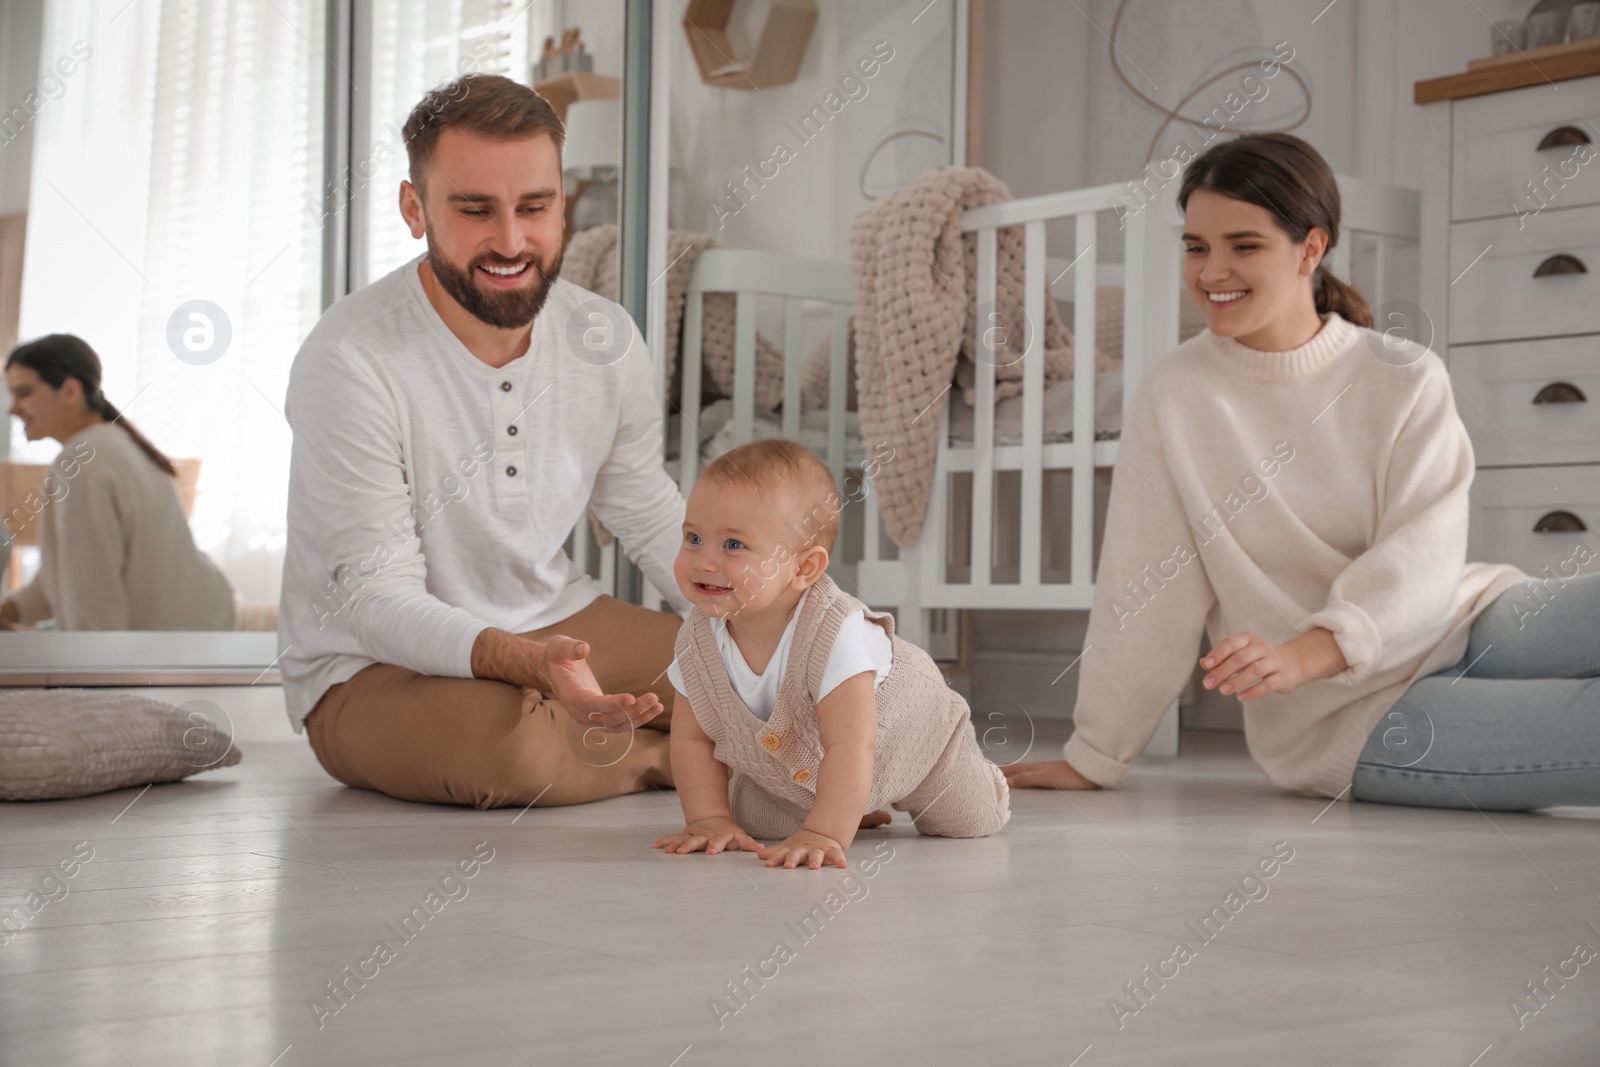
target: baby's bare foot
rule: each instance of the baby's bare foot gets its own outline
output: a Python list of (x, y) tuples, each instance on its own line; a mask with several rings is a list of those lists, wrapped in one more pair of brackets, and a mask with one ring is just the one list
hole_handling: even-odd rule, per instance
[(859, 829), (868, 829), (890, 824), (893, 816), (886, 810), (880, 809), (863, 816), (859, 825)]

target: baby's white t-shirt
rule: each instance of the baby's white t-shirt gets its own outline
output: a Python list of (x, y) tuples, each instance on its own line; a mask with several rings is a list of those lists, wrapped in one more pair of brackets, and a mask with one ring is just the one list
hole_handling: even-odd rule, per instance
[[(753, 713), (763, 721), (768, 721), (774, 708), (796, 626), (809, 594), (809, 587), (802, 595), (764, 672), (758, 675), (749, 666), (722, 618), (712, 618), (708, 620), (733, 689)], [(842, 622), (827, 663), (817, 697), (820, 701), (839, 684), (858, 673), (874, 671), (874, 690), (881, 686), (892, 668), (892, 640), (879, 624), (866, 620), (861, 610), (848, 614)], [(667, 672), (672, 685), (681, 694), (686, 688), (678, 662), (674, 659)]]

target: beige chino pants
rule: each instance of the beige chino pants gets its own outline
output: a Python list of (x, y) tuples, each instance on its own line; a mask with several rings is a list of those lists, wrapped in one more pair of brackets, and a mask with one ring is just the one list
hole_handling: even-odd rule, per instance
[(432, 677), (392, 665), (374, 664), (326, 691), (305, 722), (311, 747), (325, 771), (344, 784), (418, 802), (470, 805), (482, 809), (510, 806), (577, 804), (672, 783), (667, 734), (674, 694), (665, 672), (673, 657), (679, 618), (603, 596), (561, 623), (522, 635), (540, 639), (560, 633), (590, 643), (588, 662), (605, 693), (657, 694), (665, 710), (642, 728), (612, 734), (576, 721), (562, 704), (544, 693), (493, 680)]

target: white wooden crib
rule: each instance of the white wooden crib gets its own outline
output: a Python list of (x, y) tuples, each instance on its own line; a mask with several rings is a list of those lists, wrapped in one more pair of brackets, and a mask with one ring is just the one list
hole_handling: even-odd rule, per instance
[[(1021, 398), (1020, 441), (996, 443), (995, 359), (978, 359), (974, 410), (953, 437), (956, 389), (942, 415), (933, 484), (918, 545), (897, 549), (884, 535), (874, 496), (862, 490), (864, 453), (854, 413), (846, 411), (848, 326), (853, 294), (849, 265), (738, 249), (702, 252), (690, 276), (684, 330), (684, 393), (668, 466), (686, 492), (709, 454), (757, 436), (777, 433), (806, 440), (828, 462), (848, 502), (831, 573), (842, 586), (875, 606), (895, 609), (899, 633), (936, 651), (952, 651), (953, 627), (933, 625), (958, 609), (1087, 610), (1093, 601), (1096, 539), (1104, 523), (1097, 502), (1116, 463), (1120, 414), (1148, 363), (1178, 344), (1183, 246), (1177, 212), (1156, 202), (1131, 212), (1126, 183), (1021, 199), (969, 210), (961, 227), (977, 235), (978, 306), (995, 302), (997, 229), (1018, 225), (1025, 231), (1026, 318), (1042, 325), (1045, 299), (1071, 299), (1075, 363), (1065, 424), (1049, 425), (1044, 380), (1043, 329), (1029, 330)], [(1342, 234), (1330, 261), (1336, 274), (1353, 282), (1382, 315), (1386, 302), (1416, 298), (1420, 193), (1341, 175)], [(734, 396), (717, 412), (700, 404), (701, 307), (705, 293), (733, 292), (737, 300)], [(758, 411), (755, 398), (758, 301), (776, 301), (781, 323), (784, 399), (779, 416)], [(1095, 375), (1097, 291), (1108, 283), (1123, 289), (1121, 394), (1096, 399), (1107, 377)], [(831, 339), (826, 410), (801, 413), (801, 369), (819, 333)], [(1053, 222), (1075, 227), (1074, 255), (1067, 259), (1046, 257), (1046, 227)], [(1146, 751), (1173, 755), (1177, 744), (1176, 700)], [(1122, 263), (1097, 244), (1102, 231), (1116, 232)], [(592, 543), (575, 531), (574, 557), (587, 566)], [(604, 556), (596, 571), (608, 585), (615, 568)], [(977, 345), (983, 351), (987, 324), (978, 322)], [(647, 602), (660, 604), (659, 594), (647, 589)]]

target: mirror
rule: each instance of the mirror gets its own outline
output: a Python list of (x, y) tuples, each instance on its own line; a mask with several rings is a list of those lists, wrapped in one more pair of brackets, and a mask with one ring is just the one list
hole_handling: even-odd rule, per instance
[[(743, 2), (725, 10), (709, 5), (673, 22), (669, 35), (671, 169), (665, 292), (669, 322), (684, 316), (681, 352), (666, 352), (681, 381), (668, 422), (668, 467), (686, 488), (700, 466), (750, 433), (794, 437), (820, 454), (836, 476), (844, 504), (828, 574), (852, 594), (867, 532), (863, 474), (874, 462), (860, 432), (848, 320), (856, 297), (852, 273), (851, 230), (858, 215), (928, 170), (965, 164), (966, 4), (821, 2), (808, 34), (793, 23), (797, 8)], [(753, 391), (742, 395), (729, 369), (743, 360), (756, 368), (739, 383)], [(797, 62), (784, 62), (784, 49), (802, 49)]]
[[(0, 633), (0, 679), (159, 671), (173, 685), (188, 673), (274, 681), (290, 440), (282, 403), (295, 351), (334, 297), (384, 276), (423, 251), (399, 218), (397, 187), (407, 167), (401, 125), (424, 90), (467, 70), (499, 71), (536, 85), (567, 119), (568, 240), (618, 223), (626, 0), (526, 4), (490, 0), (292, 0), (256, 17), (178, 21), (137, 3), (110, 11), (54, 0), (16, 0), (0, 10), (0, 91), (23, 106), (0, 118), (0, 350), (49, 333), (77, 334), (100, 355), (104, 396), (166, 457), (195, 550), (225, 578), (234, 602), (233, 630), (192, 631)], [(712, 36), (728, 62), (697, 62), (695, 41), (705, 34), (672, 5), (654, 8), (655, 55), (666, 58), (665, 161), (653, 174), (667, 218), (654, 217), (658, 247), (671, 247), (670, 234), (703, 235), (730, 249), (789, 253), (847, 269), (850, 223), (861, 208), (927, 169), (965, 161), (965, 5), (819, 3), (807, 35), (768, 32), (769, 4), (737, 2)], [(9, 418), (0, 486), (7, 532), (0, 540), (6, 590), (26, 585), (40, 573), (39, 518), (62, 494), (41, 477), (62, 448), (57, 439), (28, 440), (17, 419)], [(813, 303), (802, 316), (805, 348), (836, 337), (826, 306)], [(573, 553), (592, 574), (614, 574), (616, 562), (582, 531)], [(771, 308), (760, 311), (762, 336), (789, 339)], [(669, 298), (666, 269), (649, 285), (651, 303)], [(592, 253), (590, 277), (607, 271)]]
[[(331, 299), (401, 266), (423, 250), (399, 217), (398, 187), (407, 167), (401, 125), (424, 91), (463, 72), (497, 72), (538, 86), (570, 121), (567, 186), (574, 227), (617, 222), (624, 0), (530, 4), (483, 0), (299, 0), (260, 7), (230, 3), (216, 16), (186, 22), (158, 5), (99, 6), (51, 0), (18, 0), (0, 9), (0, 98), (24, 103), (0, 120), (0, 352), (47, 334), (73, 333), (99, 354), (103, 396), (174, 466), (173, 483), (194, 548), (174, 536), (164, 557), (195, 556), (224, 578), (234, 606), (231, 631), (210, 621), (139, 633), (103, 632), (87, 614), (64, 626), (52, 617), (31, 633), (0, 632), (0, 672), (11, 684), (159, 667), (170, 682), (187, 672), (261, 675), (275, 663), (291, 433), (282, 404), (294, 354)], [(29, 587), (41, 574), (43, 519), (71, 493), (70, 481), (47, 478), (62, 441), (28, 434), (14, 416), (0, 445), (3, 591)], [(160, 596), (194, 596), (197, 570), (181, 571)], [(345, 273), (329, 267), (337, 251)], [(329, 151), (346, 136), (342, 157)]]

